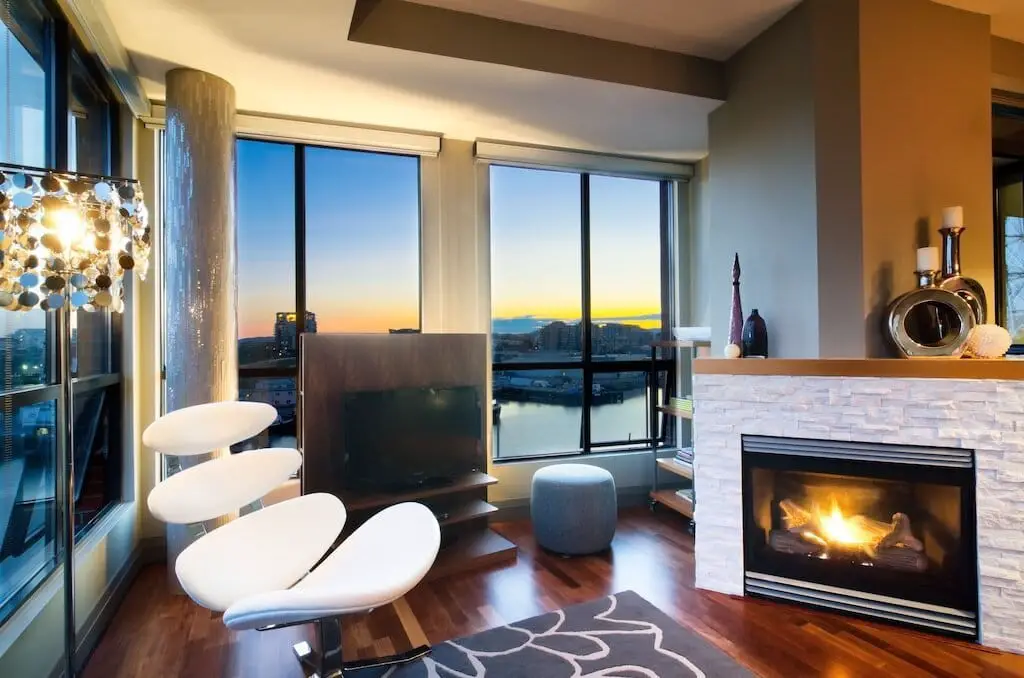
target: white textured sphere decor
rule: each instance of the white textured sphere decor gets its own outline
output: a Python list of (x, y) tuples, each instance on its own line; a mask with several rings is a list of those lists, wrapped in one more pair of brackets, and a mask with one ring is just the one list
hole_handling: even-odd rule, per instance
[(212, 531), (192, 544), (179, 555), (175, 563), (175, 571), (183, 589), (199, 605), (221, 613), (238, 600), (248, 596), (289, 588), (307, 573), (334, 543), (345, 524), (346, 512), (340, 499), (324, 492), (297, 497), (248, 514)]
[(185, 456), (203, 454), (244, 441), (260, 433), (272, 424), (278, 415), (276, 409), (267, 403), (234, 401), (224, 401), (192, 406), (173, 411), (161, 417), (148, 426), (143, 434), (143, 444), (155, 451), (167, 455)]
[(286, 448), (268, 448), (239, 453), (208, 461), (180, 471), (157, 485), (150, 493), (147, 500), (148, 508), (156, 518), (166, 523), (187, 524), (200, 522), (223, 516), (259, 499), (291, 477), (301, 465), (301, 456), (297, 450)]

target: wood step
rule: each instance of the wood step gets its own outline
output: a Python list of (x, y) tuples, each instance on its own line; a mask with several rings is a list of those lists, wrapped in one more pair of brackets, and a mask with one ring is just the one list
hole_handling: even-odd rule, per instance
[(433, 566), (425, 578), (431, 580), (470, 570), (503, 565), (514, 564), (517, 559), (517, 546), (491, 529), (486, 529), (460, 535), (449, 545), (441, 549)]

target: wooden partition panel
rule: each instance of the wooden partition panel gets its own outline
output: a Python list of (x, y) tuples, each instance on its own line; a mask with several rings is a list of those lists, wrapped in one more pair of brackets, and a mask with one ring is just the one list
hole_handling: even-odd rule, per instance
[[(299, 424), (302, 432), (303, 472), (303, 493), (322, 492), (336, 493), (342, 479), (345, 437), (343, 411), (345, 394), (355, 392), (413, 388), (470, 386), (478, 388), (481, 398), (481, 433), (486, 429), (486, 376), (488, 365), (486, 353), (486, 336), (481, 334), (303, 334), (301, 353), (301, 411)], [(486, 449), (482, 444), (478, 469), (486, 470)]]

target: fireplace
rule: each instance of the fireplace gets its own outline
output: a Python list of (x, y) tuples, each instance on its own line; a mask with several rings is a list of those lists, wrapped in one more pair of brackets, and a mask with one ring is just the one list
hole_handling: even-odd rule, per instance
[(754, 436), (742, 436), (744, 588), (748, 595), (777, 599), (910, 626), (963, 638), (978, 639), (978, 590), (974, 451), (960, 449)]

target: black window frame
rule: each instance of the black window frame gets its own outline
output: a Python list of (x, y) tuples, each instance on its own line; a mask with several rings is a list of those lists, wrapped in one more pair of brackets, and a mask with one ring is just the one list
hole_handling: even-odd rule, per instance
[[(95, 56), (76, 35), (71, 24), (55, 0), (12, 0), (21, 6), (17, 10), (41, 15), (45, 28), (40, 53), (47, 88), (44, 113), (45, 168), (69, 171), (70, 146), (69, 123), (72, 81), (72, 60), (76, 58), (84, 69), (81, 73), (106, 105), (103, 174), (111, 174), (115, 163), (121, 164), (120, 115), (124, 102), (109, 85), (101, 65)], [(79, 523), (79, 511), (75, 513), (76, 543), (95, 526), (116, 506), (124, 501), (124, 435), (123, 322), (119, 315), (103, 310), (106, 320), (104, 324), (108, 371), (81, 377), (72, 375), (73, 396), (77, 404), (96, 393), (116, 394), (97, 413), (98, 418), (106, 415), (105, 450), (109, 465), (105, 467), (104, 487), (114, 493), (114, 499), (106, 498), (102, 508), (90, 513), (88, 521)], [(46, 315), (48, 378), (46, 384), (23, 386), (0, 392), (0, 402), (9, 401), (13, 412), (25, 406), (54, 401), (56, 409), (56, 448), (58, 452), (69, 444), (63, 426), (58, 425), (70, 404), (64, 402), (60, 375), (56, 369), (58, 339), (56, 318)], [(46, 563), (5, 603), (0, 606), (0, 625), (6, 622), (43, 584), (56, 570), (61, 561), (63, 541), (60, 537), (60, 520), (61, 486), (60, 469), (55, 469), (54, 507), (48, 508), (47, 522), (54, 522), (55, 547), (53, 560)], [(15, 25), (7, 27), (16, 35), (25, 33), (16, 26), (17, 15), (13, 12), (11, 18)], [(76, 447), (84, 443), (84, 437), (76, 434)], [(83, 476), (88, 469), (83, 464)]]
[(677, 435), (675, 418), (661, 415), (657, 433), (652, 436), (650, 410), (645, 417), (646, 437), (639, 439), (593, 442), (591, 423), (594, 375), (637, 371), (646, 375), (645, 394), (650, 393), (650, 379), (653, 371), (666, 387), (674, 391), (678, 375), (676, 361), (659, 355), (653, 361), (649, 358), (632, 360), (593, 361), (590, 238), (591, 227), (590, 200), (592, 176), (621, 176), (659, 181), (660, 207), (661, 328), (661, 340), (670, 338), (675, 298), (673, 282), (677, 273), (673, 253), (676, 218), (676, 180), (668, 178), (633, 177), (551, 167), (535, 167), (493, 162), (488, 167), (510, 167), (548, 171), (565, 171), (580, 175), (580, 221), (582, 318), (581, 323), (581, 356), (579, 360), (532, 362), (524, 361), (494, 362), (493, 351), (490, 357), (492, 376), (504, 372), (527, 372), (533, 370), (566, 370), (583, 371), (580, 448), (576, 450), (501, 457), (498, 445), (492, 446), (491, 461), (500, 464), (570, 458), (602, 453), (649, 450), (654, 442), (658, 448), (674, 447)]
[[(423, 224), (422, 211), (422, 184), (423, 170), (422, 159), (420, 155), (382, 150), (370, 150), (275, 139), (268, 139), (257, 136), (237, 135), (235, 141), (251, 141), (289, 146), (294, 149), (294, 246), (296, 335), (297, 347), (294, 365), (254, 367), (247, 367), (240, 364), (238, 368), (238, 379), (279, 378), (292, 378), (296, 387), (296, 411), (295, 420), (297, 449), (302, 449), (301, 431), (302, 391), (300, 376), (302, 337), (306, 332), (306, 314), (308, 310), (306, 296), (306, 200), (306, 151), (311, 148), (340, 150), (348, 152), (390, 155), (414, 158), (417, 162), (417, 211), (419, 218), (417, 233), (418, 262), (422, 273)], [(422, 276), (419, 276), (417, 332), (422, 331), (423, 321), (422, 286)], [(254, 441), (247, 441), (232, 449), (240, 451), (252, 445)]]

